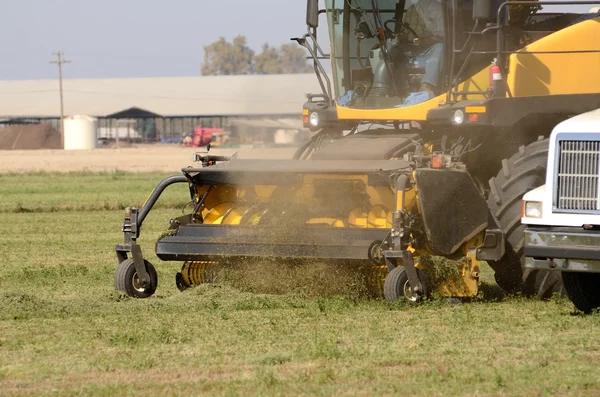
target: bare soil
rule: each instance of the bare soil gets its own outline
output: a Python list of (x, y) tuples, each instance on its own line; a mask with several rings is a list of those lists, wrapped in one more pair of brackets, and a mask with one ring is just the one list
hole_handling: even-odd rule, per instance
[[(0, 150), (0, 173), (55, 172), (74, 172), (79, 171), (102, 172), (120, 171), (133, 172), (179, 172), (182, 168), (193, 164), (192, 159), (193, 154), (203, 150), (196, 148), (183, 147), (176, 145), (138, 145), (134, 147), (115, 149), (104, 148), (100, 149), (75, 151), (55, 150)], [(232, 155), (237, 152), (240, 158), (251, 159), (291, 159), (296, 148), (243, 148), (239, 149), (212, 149), (210, 154), (221, 155)]]
[(61, 146), (61, 140), (60, 133), (55, 130), (51, 125), (45, 124), (24, 124), (20, 125), (15, 125), (8, 127), (0, 128), (0, 150), (24, 150), (47, 149), (59, 149)]

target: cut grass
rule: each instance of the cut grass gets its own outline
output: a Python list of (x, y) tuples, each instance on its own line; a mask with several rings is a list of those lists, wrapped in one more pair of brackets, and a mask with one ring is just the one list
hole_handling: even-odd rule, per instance
[[(302, 288), (302, 270), (265, 268), (267, 282), (257, 282), (261, 272), (251, 272), (241, 266), (240, 278), (250, 272), (250, 281), (235, 281), (231, 272), (221, 285), (205, 285), (180, 294), (173, 279), (181, 264), (159, 262), (153, 253), (154, 242), (180, 210), (167, 204), (149, 214), (140, 241), (146, 257), (157, 266), (160, 286), (156, 295), (149, 300), (133, 300), (114, 291), (112, 284), (116, 261), (113, 245), (121, 241), (122, 211), (66, 211), (66, 207), (50, 213), (38, 199), (27, 202), (33, 213), (0, 212), (0, 395), (203, 395), (361, 395), (474, 396), (561, 395), (594, 396), (600, 394), (600, 348), (596, 336), (600, 327), (600, 315), (582, 316), (575, 313), (569, 301), (557, 299), (546, 302), (502, 295), (487, 268), (481, 295), (471, 302), (453, 306), (440, 299), (416, 307), (360, 298), (349, 289), (335, 289), (333, 297), (324, 286), (332, 281), (325, 265), (304, 272), (310, 276)], [(139, 204), (163, 175), (128, 175), (114, 179), (112, 174), (76, 174), (69, 176), (80, 189), (70, 190), (70, 184), (54, 175), (3, 176), (0, 180), (0, 200), (5, 203), (5, 192), (18, 189), (4, 185), (19, 183), (23, 192), (45, 197), (40, 181), (57, 179), (50, 192), (65, 205), (94, 200), (94, 185), (103, 191), (101, 200)], [(187, 189), (178, 195), (174, 193), (166, 203), (187, 200)], [(252, 292), (267, 292), (271, 283), (278, 295)], [(136, 193), (129, 182), (141, 187)], [(295, 285), (295, 293), (283, 293)], [(312, 289), (323, 296), (310, 295)]]
[[(149, 174), (140, 174), (120, 172), (98, 173), (73, 172), (62, 174), (43, 173), (21, 174), (0, 174), (0, 213), (29, 213), (75, 211), (114, 211), (123, 209), (129, 206), (141, 206), (159, 181), (170, 175), (157, 173)], [(157, 208), (180, 208), (189, 201), (189, 190), (186, 184), (179, 184), (170, 187), (166, 190), (157, 204)]]

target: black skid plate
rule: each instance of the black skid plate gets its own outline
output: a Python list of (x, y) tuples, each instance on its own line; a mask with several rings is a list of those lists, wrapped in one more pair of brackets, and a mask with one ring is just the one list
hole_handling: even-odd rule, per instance
[(369, 259), (369, 247), (375, 241), (382, 241), (387, 237), (388, 229), (361, 229), (308, 226), (297, 228), (290, 228), (259, 226), (213, 225), (192, 224), (179, 227), (177, 235), (163, 237), (156, 242), (156, 255), (163, 260), (188, 261), (186, 260), (207, 261), (237, 257), (302, 258), (345, 259)]

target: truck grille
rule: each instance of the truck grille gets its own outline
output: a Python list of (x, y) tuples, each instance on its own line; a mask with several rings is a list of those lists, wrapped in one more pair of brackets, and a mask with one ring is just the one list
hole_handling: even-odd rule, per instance
[(560, 210), (589, 211), (597, 211), (599, 208), (598, 204), (599, 194), (598, 189), (600, 170), (600, 141), (559, 141), (557, 186), (556, 208)]

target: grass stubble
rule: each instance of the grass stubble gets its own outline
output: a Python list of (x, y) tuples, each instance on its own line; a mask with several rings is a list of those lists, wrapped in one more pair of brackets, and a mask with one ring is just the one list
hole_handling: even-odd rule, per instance
[[(415, 308), (401, 303), (391, 304), (362, 296), (363, 278), (339, 268), (318, 264), (302, 267), (273, 263), (241, 264), (220, 274), (219, 282), (179, 293), (173, 279), (181, 264), (159, 262), (153, 253), (154, 242), (187, 199), (185, 188), (173, 191), (146, 220), (140, 242), (148, 259), (158, 267), (159, 291), (149, 300), (133, 300), (113, 291), (112, 281), (116, 263), (113, 246), (121, 240), (122, 213), (109, 203), (142, 203), (162, 174), (0, 175), (0, 395), (205, 395), (397, 395), (440, 396), (455, 395), (534, 396), (557, 395), (594, 396), (600, 394), (600, 343), (596, 342), (600, 324), (600, 315), (580, 316), (567, 300), (556, 298), (546, 302), (503, 294), (495, 284), (490, 269), (484, 269), (480, 295), (471, 302), (455, 305), (437, 299)], [(1, 210), (18, 204), (32, 211)], [(127, 187), (131, 179), (136, 188)]]

